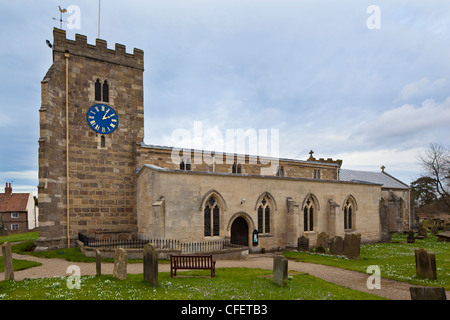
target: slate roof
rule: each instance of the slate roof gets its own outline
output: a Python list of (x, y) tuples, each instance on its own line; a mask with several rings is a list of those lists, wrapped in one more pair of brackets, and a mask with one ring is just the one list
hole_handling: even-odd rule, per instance
[(374, 172), (354, 170), (342, 169), (341, 168), (339, 180), (343, 181), (354, 182), (365, 182), (372, 183), (381, 184), (383, 188), (408, 189), (410, 187), (399, 180), (393, 177), (386, 173), (380, 172)]
[(30, 195), (29, 193), (18, 193), (10, 194), (0, 193), (0, 212), (26, 212), (27, 203)]

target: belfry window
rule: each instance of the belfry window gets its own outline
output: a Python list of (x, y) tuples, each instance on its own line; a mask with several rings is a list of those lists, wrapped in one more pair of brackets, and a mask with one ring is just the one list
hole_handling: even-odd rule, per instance
[[(220, 232), (220, 208), (214, 196), (211, 196), (206, 203), (204, 210), (204, 236), (219, 236)], [(212, 216), (210, 215), (212, 210)]]
[[(98, 101), (109, 102), (109, 85), (107, 81), (105, 80), (102, 87), (100, 80), (101, 79), (97, 79), (95, 83), (95, 100)], [(103, 100), (102, 98), (103, 96)]]
[(314, 205), (313, 201), (310, 200), (312, 199), (308, 199), (305, 204), (303, 211), (304, 225), (304, 231), (313, 231), (314, 229)]
[(258, 207), (258, 233), (270, 233), (270, 220), (271, 208), (268, 202), (265, 197), (264, 197)]
[(103, 102), (109, 102), (109, 86), (107, 81), (105, 79), (103, 86)]
[(101, 84), (99, 79), (98, 78), (95, 84), (95, 100), (97, 101), (101, 101)]

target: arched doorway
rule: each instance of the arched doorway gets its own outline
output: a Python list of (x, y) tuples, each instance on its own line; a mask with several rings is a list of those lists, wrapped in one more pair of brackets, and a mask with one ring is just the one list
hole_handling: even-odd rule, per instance
[(231, 226), (231, 243), (239, 245), (248, 246), (249, 230), (247, 221), (242, 217), (237, 217), (233, 222)]

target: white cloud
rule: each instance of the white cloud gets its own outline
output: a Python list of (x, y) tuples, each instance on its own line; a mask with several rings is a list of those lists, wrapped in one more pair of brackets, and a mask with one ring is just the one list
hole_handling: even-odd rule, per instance
[(420, 107), (408, 104), (405, 104), (397, 108), (386, 111), (377, 118), (361, 125), (351, 137), (358, 141), (369, 143), (373, 145), (383, 145), (390, 142), (396, 142), (406, 146), (411, 142), (422, 137), (426, 139), (430, 137), (430, 134), (441, 128), (448, 129), (450, 121), (450, 97), (440, 104), (431, 99), (425, 100)]
[(434, 96), (438, 92), (442, 90), (450, 85), (448, 80), (444, 78), (439, 79), (431, 82), (426, 76), (418, 81), (410, 83), (404, 86), (400, 93), (400, 99), (407, 100), (411, 98), (420, 97), (427, 97)]

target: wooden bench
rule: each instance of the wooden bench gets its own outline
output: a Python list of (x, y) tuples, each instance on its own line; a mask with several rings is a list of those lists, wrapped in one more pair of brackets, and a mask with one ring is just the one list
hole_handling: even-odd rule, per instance
[(176, 275), (176, 271), (180, 269), (187, 269), (191, 270), (195, 269), (204, 270), (211, 270), (211, 278), (215, 276), (215, 265), (216, 261), (214, 261), (212, 255), (170, 255), (170, 260), (171, 278)]

